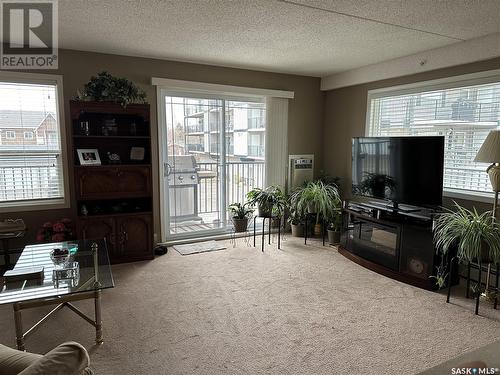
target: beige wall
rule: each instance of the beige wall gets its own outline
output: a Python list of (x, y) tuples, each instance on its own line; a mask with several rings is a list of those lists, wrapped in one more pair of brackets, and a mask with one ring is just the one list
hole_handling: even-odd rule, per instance
[[(156, 89), (150, 85), (151, 77), (159, 77), (231, 85), (236, 85), (260, 88), (295, 91), (295, 98), (290, 100), (289, 111), (288, 148), (290, 153), (316, 153), (318, 170), (322, 164), (322, 138), (324, 93), (320, 91), (320, 79), (316, 78), (220, 67), (152, 59), (67, 50), (61, 50), (59, 58), (59, 71), (33, 71), (36, 73), (63, 74), (66, 123), (69, 127), (69, 100), (75, 96), (78, 88), (82, 88), (91, 76), (103, 70), (107, 70), (112, 74), (130, 79), (146, 90), (151, 107), (153, 148), (154, 152), (153, 158), (155, 211), (155, 232), (159, 234), (159, 217), (157, 143), (156, 101)], [(76, 213), (73, 206), (70, 210), (52, 210), (37, 212), (21, 212), (0, 214), (0, 219), (15, 217), (24, 218), (30, 229), (26, 240), (13, 243), (18, 246), (25, 242), (32, 242), (35, 232), (44, 221), (56, 219), (65, 216), (74, 217)], [(72, 182), (73, 177), (71, 172), (70, 177)]]
[[(327, 173), (340, 177), (343, 191), (349, 192), (351, 183), (351, 137), (365, 136), (365, 128), (368, 90), (417, 82), (500, 68), (500, 57), (491, 60), (443, 69), (392, 79), (385, 80), (328, 91), (325, 98), (324, 134), (323, 143), (323, 167)], [(474, 205), (480, 209), (491, 208), (491, 206), (480, 202), (469, 202), (459, 201), (469, 207)], [(444, 204), (449, 205), (451, 200), (446, 199)]]

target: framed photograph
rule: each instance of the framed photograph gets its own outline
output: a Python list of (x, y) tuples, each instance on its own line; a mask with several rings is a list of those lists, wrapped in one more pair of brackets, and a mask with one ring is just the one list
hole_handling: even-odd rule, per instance
[(101, 162), (98, 151), (97, 149), (77, 149), (78, 158), (79, 158), (80, 165), (101, 165)]
[(130, 160), (135, 161), (143, 161), (145, 156), (145, 148), (143, 147), (132, 147), (130, 153)]

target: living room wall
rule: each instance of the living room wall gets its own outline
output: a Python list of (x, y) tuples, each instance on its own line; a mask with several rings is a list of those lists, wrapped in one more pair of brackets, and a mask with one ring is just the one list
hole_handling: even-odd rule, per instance
[[(351, 138), (365, 135), (367, 100), (368, 90), (389, 87), (435, 79), (500, 68), (500, 57), (490, 60), (442, 69), (391, 79), (379, 81), (326, 91), (325, 102), (324, 132), (323, 143), (323, 165), (325, 172), (341, 178), (341, 184), (344, 192), (350, 192), (351, 180)], [(469, 207), (476, 206), (480, 211), (491, 209), (491, 204), (475, 201), (469, 201), (454, 199), (459, 203)], [(450, 207), (452, 200), (446, 197), (443, 204)]]
[[(220, 84), (295, 91), (295, 98), (290, 100), (289, 108), (288, 153), (315, 153), (318, 171), (322, 164), (322, 146), (324, 103), (324, 93), (320, 91), (320, 79), (318, 78), (197, 64), (146, 58), (67, 50), (59, 50), (59, 70), (31, 71), (35, 73), (60, 74), (63, 78), (65, 125), (69, 127), (69, 100), (75, 97), (78, 88), (82, 88), (92, 75), (104, 70), (121, 77), (126, 77), (139, 85), (146, 91), (151, 108), (151, 119), (153, 150), (153, 170), (154, 200), (156, 204), (154, 208), (155, 233), (160, 237), (159, 207), (158, 148), (156, 112), (156, 88), (151, 85), (151, 77), (158, 77)], [(64, 217), (74, 218), (76, 214), (75, 206), (68, 209), (56, 210), (0, 213), (0, 220), (8, 218), (24, 218), (29, 230), (24, 240), (13, 241), (12, 247), (19, 247), (26, 243), (33, 242), (36, 231), (44, 222)], [(71, 169), (68, 178), (73, 181), (73, 173)], [(70, 193), (74, 196), (73, 188)]]

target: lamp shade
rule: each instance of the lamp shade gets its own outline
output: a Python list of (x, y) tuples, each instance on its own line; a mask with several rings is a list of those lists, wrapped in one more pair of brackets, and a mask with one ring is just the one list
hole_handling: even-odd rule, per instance
[(474, 160), (476, 162), (500, 163), (500, 130), (491, 130), (478, 152)]

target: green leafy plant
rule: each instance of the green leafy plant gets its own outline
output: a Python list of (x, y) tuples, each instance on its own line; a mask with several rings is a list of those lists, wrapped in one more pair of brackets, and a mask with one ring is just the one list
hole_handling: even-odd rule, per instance
[(479, 214), (476, 209), (469, 210), (454, 202), (456, 211), (448, 210), (438, 216), (435, 222), (434, 239), (436, 249), (444, 254), (448, 253), (455, 245), (457, 248), (457, 255), (459, 259), (467, 261), (472, 261), (476, 259), (490, 260), (496, 263), (500, 261), (500, 228), (498, 224), (490, 211)]
[(120, 78), (112, 76), (109, 72), (103, 71), (96, 76), (92, 76), (89, 82), (85, 84), (83, 90), (78, 92), (77, 100), (92, 101), (111, 101), (119, 103), (124, 107), (132, 103), (146, 103), (146, 93), (131, 81), (125, 78)]
[(342, 224), (342, 213), (340, 207), (337, 207), (331, 214), (329, 218), (327, 219), (329, 220), (328, 229), (336, 232), (341, 230)]
[(332, 216), (333, 212), (340, 207), (341, 201), (338, 189), (335, 185), (327, 185), (320, 181), (313, 181), (295, 190), (291, 196), (291, 203), (301, 214), (305, 214), (307, 212), (316, 214), (316, 224), (320, 223), (320, 219), (329, 220)]
[(257, 205), (259, 210), (259, 215), (261, 216), (282, 215), (286, 207), (286, 197), (284, 192), (282, 188), (276, 185), (268, 187), (264, 189), (258, 188), (253, 189), (247, 193), (248, 204), (251, 206)]
[(247, 218), (253, 213), (253, 209), (249, 208), (247, 203), (243, 204), (239, 203), (234, 203), (228, 206), (228, 210), (231, 214), (234, 219), (243, 219)]
[(444, 255), (442, 255), (441, 258), (441, 263), (436, 269), (436, 275), (429, 276), (429, 278), (434, 279), (435, 279), (435, 283), (439, 290), (446, 286), (446, 280), (448, 276), (447, 268)]

